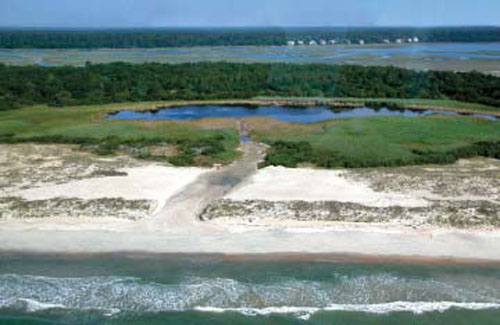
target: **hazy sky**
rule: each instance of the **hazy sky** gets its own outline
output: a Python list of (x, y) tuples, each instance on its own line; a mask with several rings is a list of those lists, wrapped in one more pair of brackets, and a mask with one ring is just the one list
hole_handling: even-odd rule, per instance
[(422, 26), (445, 25), (500, 25), (500, 0), (0, 0), (0, 26), (100, 27), (152, 27), (175, 26)]

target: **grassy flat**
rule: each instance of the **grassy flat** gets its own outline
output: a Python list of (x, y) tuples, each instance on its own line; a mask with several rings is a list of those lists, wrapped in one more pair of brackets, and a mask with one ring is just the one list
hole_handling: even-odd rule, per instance
[[(421, 153), (444, 154), (481, 142), (500, 142), (500, 122), (472, 117), (444, 115), (429, 115), (424, 117), (370, 117), (328, 121), (317, 123), (285, 123), (265, 118), (255, 117), (246, 119), (252, 128), (252, 139), (269, 143), (280, 141), (296, 143), (303, 142), (310, 144), (310, 151), (302, 152), (305, 162), (312, 162), (324, 167), (335, 167), (339, 165), (322, 162), (340, 158), (343, 167), (398, 165), (416, 164)], [(59, 108), (39, 106), (0, 112), (0, 140), (4, 142), (20, 142), (24, 141), (74, 143), (100, 147), (100, 153), (111, 153), (121, 146), (146, 147), (155, 145), (172, 146), (178, 149), (173, 161), (180, 165), (210, 164), (218, 162), (225, 163), (232, 161), (238, 156), (236, 149), (239, 143), (235, 119), (205, 119), (194, 121), (147, 121), (105, 120), (106, 114), (121, 109), (150, 109), (160, 106), (186, 104), (187, 102), (145, 102)], [(413, 101), (417, 105), (433, 105), (436, 101)], [(452, 101), (439, 102), (451, 108), (455, 107)], [(478, 109), (472, 103), (460, 108)], [(295, 152), (286, 152), (285, 156), (293, 156)], [(220, 101), (219, 103), (236, 103), (232, 101)], [(253, 103), (266, 103), (261, 99)], [(143, 156), (149, 157), (146, 152)]]
[[(0, 53), (0, 62), (9, 65), (24, 65), (45, 64), (51, 66), (84, 66), (87, 61), (98, 63), (109, 63), (119, 61), (139, 64), (148, 62), (169, 63), (187, 63), (203, 61), (214, 62), (222, 61), (240, 63), (273, 63), (278, 62), (303, 63), (350, 64), (381, 66), (394, 66), (417, 70), (479, 71), (499, 75), (499, 67), (498, 52), (495, 47), (488, 51), (484, 51), (472, 49), (465, 50), (457, 47), (454, 52), (461, 52), (455, 57), (444, 55), (439, 51), (440, 44), (426, 44), (438, 50), (423, 56), (421, 52), (411, 53), (397, 53), (400, 48), (411, 47), (415, 45), (393, 45), (371, 44), (363, 46), (352, 45), (348, 46), (286, 47), (264, 46), (250, 46), (235, 48), (230, 46), (202, 47), (191, 47), (180, 51), (175, 48), (153, 48), (149, 49), (141, 48), (115, 49), (103, 48), (90, 51), (86, 49), (3, 49)], [(390, 52), (397, 50), (389, 58), (376, 52), (377, 49)], [(478, 55), (485, 58), (474, 57)], [(469, 58), (464, 61), (463, 57)]]
[[(220, 145), (216, 152), (211, 152), (202, 157), (204, 162), (208, 164), (215, 162), (227, 163), (239, 155), (235, 150), (239, 143), (239, 137), (235, 126), (225, 125), (220, 129), (215, 126), (198, 125), (194, 122), (188, 123), (169, 121), (110, 121), (105, 119), (106, 114), (121, 108), (149, 109), (161, 104), (159, 103), (151, 103), (119, 104), (57, 108), (42, 106), (37, 106), (14, 110), (0, 112), (0, 136), (4, 142), (17, 142), (24, 141), (74, 143), (85, 145), (99, 145), (112, 148), (102, 152), (111, 153), (120, 145), (144, 146), (159, 145), (168, 145), (177, 146), (186, 144), (197, 153), (190, 152), (190, 156), (197, 156), (198, 152), (214, 144)], [(199, 160), (195, 161), (186, 165), (194, 164)]]
[[(477, 118), (457, 116), (432, 115), (424, 117), (413, 118), (403, 117), (376, 117), (339, 120), (320, 123), (322, 127), (309, 131), (301, 129), (298, 135), (288, 128), (276, 126), (270, 129), (263, 129), (255, 130), (253, 136), (261, 141), (272, 143), (276, 141), (281, 141), (298, 143), (305, 142), (310, 144), (311, 152), (305, 161), (315, 162), (315, 159), (326, 159), (326, 157), (337, 157), (341, 159), (340, 164), (346, 166), (371, 166), (408, 165), (416, 163), (419, 156), (418, 152), (430, 152), (438, 154), (443, 154), (483, 141), (500, 141), (500, 122)], [(288, 156), (292, 156), (294, 152), (288, 152)]]

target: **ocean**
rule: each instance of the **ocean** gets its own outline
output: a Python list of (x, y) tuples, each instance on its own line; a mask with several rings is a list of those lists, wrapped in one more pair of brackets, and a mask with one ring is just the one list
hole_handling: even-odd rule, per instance
[(261, 260), (232, 259), (220, 256), (204, 256), (120, 254), (92, 256), (36, 255), (2, 254), (0, 258), (0, 324), (413, 324), (500, 324), (500, 268), (493, 266), (382, 264), (282, 260), (269, 258)]

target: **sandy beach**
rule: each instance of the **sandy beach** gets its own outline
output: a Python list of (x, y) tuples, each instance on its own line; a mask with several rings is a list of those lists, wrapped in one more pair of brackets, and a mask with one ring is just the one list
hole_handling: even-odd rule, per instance
[[(18, 145), (1, 147), (2, 181), (0, 200), (0, 247), (7, 252), (58, 253), (75, 254), (133, 252), (161, 254), (165, 253), (246, 255), (275, 254), (298, 256), (320, 255), (401, 260), (500, 262), (500, 254), (491, 248), (500, 245), (500, 230), (495, 223), (498, 218), (500, 163), (488, 159), (462, 161), (452, 166), (430, 166), (358, 171), (271, 167), (257, 170), (256, 163), (262, 156), (262, 148), (251, 145), (242, 149), (246, 155), (239, 161), (221, 169), (179, 168), (122, 157), (101, 158), (59, 146)], [(109, 205), (97, 205), (104, 212), (97, 217), (69, 209), (59, 209), (57, 215), (43, 215), (57, 202), (60, 207), (62, 199), (87, 202), (84, 211), (92, 212), (99, 200), (110, 200)], [(455, 203), (471, 207), (455, 214), (459, 218), (475, 217), (462, 227), (448, 224), (432, 215), (433, 206), (456, 211)], [(388, 218), (366, 222), (368, 216), (377, 214), (387, 211)], [(272, 204), (273, 208), (261, 213), (254, 208), (260, 204)], [(225, 209), (229, 204), (242, 205), (238, 214)], [(27, 209), (21, 214), (11, 209), (14, 203)], [(132, 204), (145, 201), (151, 204), (136, 207), (142, 211), (139, 215)], [(305, 213), (290, 210), (295, 206), (308, 207)], [(57, 179), (50, 179), (54, 166), (58, 170)], [(393, 218), (390, 214), (402, 212), (405, 218)], [(71, 165), (66, 161), (73, 155), (78, 157)], [(342, 210), (324, 209), (341, 204)], [(217, 211), (217, 218), (209, 214)], [(450, 187), (443, 187), (446, 180)], [(481, 202), (481, 207), (472, 203)]]
[(295, 228), (293, 224), (280, 225), (284, 229), (247, 229), (243, 228), (219, 229), (210, 233), (196, 234), (177, 233), (150, 230), (144, 225), (113, 220), (102, 220), (97, 223), (81, 220), (74, 222), (66, 220), (54, 220), (49, 222), (19, 221), (1, 221), (0, 226), (0, 242), (3, 251), (20, 252), (77, 254), (125, 252), (148, 253), (215, 253), (235, 255), (279, 253), (283, 254), (300, 253), (350, 255), (384, 257), (415, 258), (473, 260), (480, 262), (492, 261), (500, 262), (500, 257), (497, 251), (489, 249), (500, 243), (500, 231), (469, 231), (434, 229), (423, 231), (384, 226), (339, 224), (334, 227), (318, 230), (318, 225), (310, 225), (311, 228)]

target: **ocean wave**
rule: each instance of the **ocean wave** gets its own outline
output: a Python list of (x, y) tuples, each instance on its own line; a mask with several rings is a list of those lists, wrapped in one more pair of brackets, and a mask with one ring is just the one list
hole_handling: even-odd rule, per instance
[(194, 307), (196, 311), (213, 313), (236, 312), (248, 316), (252, 316), (278, 314), (292, 314), (302, 319), (307, 320), (314, 314), (318, 312), (327, 311), (361, 312), (365, 313), (386, 314), (397, 312), (410, 312), (414, 314), (421, 314), (429, 312), (444, 312), (451, 309), (477, 310), (494, 309), (500, 309), (500, 303), (481, 303), (441, 302), (417, 302), (400, 301), (380, 304), (336, 304), (326, 307), (321, 308), (311, 307), (293, 307), (287, 306), (279, 307), (255, 308), (229, 308), (207, 307)]
[(28, 312), (33, 312), (50, 309), (66, 309), (66, 306), (60, 304), (44, 303), (31, 299), (23, 298), (19, 298), (16, 302), (16, 304), (18, 304), (23, 307), (19, 308), (22, 309)]
[[(7, 308), (19, 310), (30, 313), (42, 311), (46, 310), (59, 309), (66, 310), (73, 309), (61, 304), (46, 303), (26, 298), (18, 298), (20, 299), (10, 301), (10, 304), (6, 304), (0, 305), (0, 308)], [(121, 312), (121, 310), (116, 308), (90, 308), (81, 310), (93, 310), (101, 312), (102, 316), (110, 317)]]
[(160, 283), (133, 277), (102, 276), (75, 278), (64, 278), (11, 274), (0, 275), (0, 308), (12, 308), (26, 312), (33, 312), (49, 309), (96, 310), (107, 316), (112, 316), (120, 312), (159, 312), (195, 310), (209, 312), (235, 311), (249, 315), (262, 315), (272, 313), (294, 314), (298, 317), (307, 317), (319, 311), (347, 311), (372, 313), (411, 312), (416, 314), (437, 311), (444, 311), (451, 308), (472, 309), (500, 309), (500, 293), (496, 289), (499, 284), (493, 285), (485, 279), (447, 276), (441, 279), (426, 279), (404, 278), (388, 273), (381, 272), (361, 275), (335, 274), (330, 278), (319, 281), (280, 277), (257, 282), (250, 282), (228, 278), (186, 277), (175, 283)]

